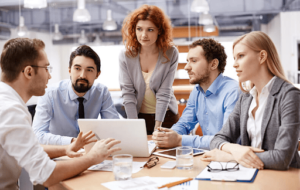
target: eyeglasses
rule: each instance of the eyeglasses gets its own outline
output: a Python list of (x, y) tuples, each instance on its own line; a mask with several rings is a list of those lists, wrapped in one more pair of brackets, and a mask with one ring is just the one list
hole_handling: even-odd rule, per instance
[(52, 72), (53, 68), (52, 66), (41, 66), (31, 65), (31, 67), (37, 67), (42, 68), (46, 68), (46, 69), (50, 74)]
[(159, 158), (157, 157), (151, 157), (145, 164), (145, 165), (141, 167), (141, 168), (145, 167), (150, 168), (154, 167), (159, 161)]
[(214, 167), (212, 167), (208, 165), (207, 164), (208, 170), (208, 172), (212, 172), (215, 173), (223, 171), (228, 171), (230, 172), (239, 170), (239, 163), (238, 163), (235, 161), (230, 161), (226, 163), (225, 168), (223, 168), (223, 165), (219, 162), (215, 162), (221, 164), (217, 166), (218, 165), (214, 165)]

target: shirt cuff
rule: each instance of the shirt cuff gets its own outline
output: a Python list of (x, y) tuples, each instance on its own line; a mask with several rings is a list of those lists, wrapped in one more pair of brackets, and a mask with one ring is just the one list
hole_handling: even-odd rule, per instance
[(62, 144), (60, 145), (67, 145), (71, 144), (71, 142), (72, 138), (75, 138), (73, 137), (62, 137)]
[(125, 105), (125, 109), (127, 116), (128, 119), (136, 119), (138, 118), (138, 114), (136, 109), (136, 105), (132, 103), (129, 103)]
[(195, 137), (188, 135), (182, 135), (182, 146), (190, 146), (194, 148), (195, 148), (194, 143), (194, 139)]
[(224, 144), (228, 144), (228, 142), (224, 142), (221, 144), (220, 145), (218, 148), (220, 151), (221, 149)]
[(42, 169), (40, 174), (39, 179), (32, 179), (32, 181), (31, 181), (33, 184), (34, 185), (40, 184), (43, 185), (43, 183), (47, 181), (50, 176), (53, 172), (56, 166), (56, 162), (52, 160), (50, 160), (49, 157), (46, 159), (49, 159), (46, 164), (42, 167), (44, 168)]

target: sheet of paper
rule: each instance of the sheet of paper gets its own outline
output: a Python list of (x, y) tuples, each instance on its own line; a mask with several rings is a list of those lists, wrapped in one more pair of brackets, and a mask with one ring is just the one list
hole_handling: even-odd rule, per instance
[[(195, 178), (198, 179), (213, 179), (211, 178), (218, 180), (229, 180), (227, 181), (234, 180), (241, 180), (250, 181), (253, 177), (256, 171), (256, 169), (248, 168), (244, 167), (241, 165), (239, 165), (239, 170), (235, 171), (229, 171), (231, 172), (225, 171), (223, 171), (215, 173), (209, 172), (207, 167)], [(227, 163), (225, 162), (212, 162), (208, 165), (212, 168), (220, 168), (220, 163), (221, 163), (223, 168), (225, 168)], [(233, 167), (234, 163), (228, 163), (227, 167)]]
[(156, 147), (156, 145), (153, 140), (149, 140), (151, 141), (148, 141), (148, 148), (150, 155)]
[[(130, 180), (124, 181), (115, 181), (104, 183), (102, 183), (102, 185), (109, 189), (118, 190), (155, 190), (159, 189), (157, 187), (161, 186), (168, 183), (174, 182), (180, 180), (184, 179), (186, 178), (178, 177), (152, 177), (146, 176), (144, 177), (134, 178)], [(198, 182), (197, 180), (193, 180), (170, 188), (168, 189), (170, 190), (193, 190), (198, 189)], [(164, 188), (162, 189), (166, 189), (168, 188)]]
[[(101, 163), (96, 165), (91, 166), (91, 167), (87, 169), (89, 170), (104, 171), (113, 171), (112, 168), (112, 160), (105, 160)], [(145, 165), (146, 162), (133, 162), (132, 165), (132, 173), (136, 173), (140, 171), (142, 168), (141, 167)]]

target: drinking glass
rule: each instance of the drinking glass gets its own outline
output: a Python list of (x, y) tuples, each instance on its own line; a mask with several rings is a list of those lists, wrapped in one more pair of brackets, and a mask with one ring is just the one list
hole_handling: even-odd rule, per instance
[(119, 181), (122, 180), (126, 180), (131, 179), (132, 171), (132, 163), (133, 159), (132, 155), (128, 154), (119, 154), (113, 156), (113, 171), (115, 178), (115, 180)]
[(193, 148), (188, 146), (181, 146), (176, 148), (176, 168), (179, 169), (185, 170), (189, 170), (193, 168)]

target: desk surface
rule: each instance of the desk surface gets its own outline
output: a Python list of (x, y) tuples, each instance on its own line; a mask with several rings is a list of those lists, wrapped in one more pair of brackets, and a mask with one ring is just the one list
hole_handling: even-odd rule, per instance
[[(207, 181), (203, 181), (199, 180), (199, 189), (203, 189), (208, 190), (212, 189), (233, 190), (247, 189), (248, 190), (261, 190), (266, 189), (275, 190), (279, 189), (298, 190), (300, 189), (300, 169), (291, 168), (287, 171), (260, 170), (257, 175), (253, 183), (227, 182)], [(50, 190), (63, 189), (82, 190), (87, 189), (91, 190), (108, 189), (100, 184), (105, 182), (114, 181), (114, 177), (113, 172), (95, 171), (86, 171), (78, 176), (64, 181), (48, 189)], [(138, 177), (146, 176), (155, 177), (196, 177), (206, 166), (209, 162), (203, 162), (198, 158), (201, 156), (195, 156), (194, 159), (194, 166), (192, 170), (179, 170), (175, 168), (171, 170), (165, 169), (161, 169), (160, 166), (166, 162), (172, 160), (167, 158), (161, 157), (159, 163), (154, 167), (150, 169), (146, 168), (143, 169), (139, 172), (132, 175), (133, 178)], [(147, 161), (149, 158), (134, 158), (134, 161)]]

